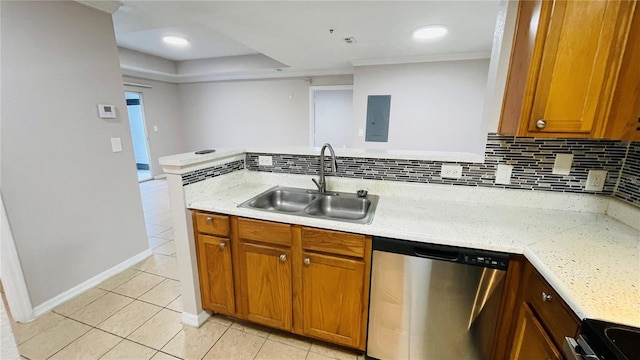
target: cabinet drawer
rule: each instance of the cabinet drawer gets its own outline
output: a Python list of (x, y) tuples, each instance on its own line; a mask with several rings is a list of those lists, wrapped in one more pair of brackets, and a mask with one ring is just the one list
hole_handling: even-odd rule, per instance
[(364, 258), (365, 236), (363, 235), (353, 234), (333, 231), (310, 228), (302, 228), (302, 246), (304, 250), (308, 250), (341, 255), (351, 256), (360, 258)]
[(260, 242), (268, 243), (287, 246), (291, 246), (291, 226), (287, 224), (276, 223), (242, 218), (238, 218), (238, 234), (240, 239), (245, 240), (252, 240)]
[(195, 221), (198, 232), (226, 237), (229, 237), (229, 220), (228, 216), (224, 215), (211, 214), (207, 213), (199, 213), (199, 212), (195, 214)]
[(565, 336), (576, 336), (579, 325), (579, 321), (573, 313), (560, 297), (536, 271), (532, 271), (528, 278), (526, 285), (527, 289), (525, 297), (525, 301), (529, 303), (544, 325), (551, 338), (557, 347), (561, 349)]

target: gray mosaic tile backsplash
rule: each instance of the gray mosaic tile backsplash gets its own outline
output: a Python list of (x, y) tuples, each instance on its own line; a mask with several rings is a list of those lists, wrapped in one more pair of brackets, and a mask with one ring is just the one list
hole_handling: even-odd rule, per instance
[[(489, 134), (485, 156), (485, 164), (457, 163), (463, 167), (462, 177), (458, 179), (440, 178), (440, 169), (443, 162), (435, 161), (381, 159), (338, 157), (338, 171), (336, 176), (369, 179), (442, 184), (569, 192), (588, 193), (597, 193), (583, 190), (589, 170), (607, 170), (608, 174), (603, 191), (598, 194), (613, 195), (627, 152), (628, 142), (605, 140), (575, 139), (545, 139), (505, 136)], [(247, 153), (246, 164), (248, 170), (311, 175), (317, 175), (319, 168), (319, 156)], [(639, 206), (637, 180), (638, 168), (636, 156), (635, 168), (629, 165), (627, 184), (616, 193), (616, 197)], [(574, 155), (571, 171), (569, 175), (561, 175), (551, 174), (557, 153), (570, 153)], [(495, 173), (498, 164), (513, 165), (511, 184), (507, 185), (495, 184)], [(273, 167), (258, 166), (258, 158), (261, 154), (273, 156)], [(633, 143), (629, 152), (637, 151), (637, 143)]]
[[(620, 141), (581, 139), (544, 139), (523, 137), (503, 136), (489, 133), (484, 164), (458, 163), (463, 169), (461, 179), (449, 179), (440, 177), (440, 170), (443, 162), (434, 161), (338, 157), (338, 172), (334, 176), (380, 180), (474, 186), (584, 193), (595, 193), (584, 189), (589, 170), (607, 170), (608, 172), (603, 191), (596, 193), (615, 196), (619, 199), (640, 207), (640, 143), (636, 142), (632, 143)], [(317, 175), (319, 171), (319, 156), (257, 153), (246, 153), (246, 161), (240, 160), (182, 175), (183, 186), (210, 178), (246, 168), (253, 171), (313, 175)], [(560, 153), (570, 153), (574, 155), (570, 175), (560, 175), (552, 174), (555, 156)], [(507, 185), (495, 184), (495, 173), (498, 164), (513, 165), (511, 184)], [(273, 167), (258, 166), (258, 158), (261, 154), (272, 156)]]
[(191, 184), (211, 178), (233, 172), (239, 170), (243, 170), (245, 167), (245, 160), (238, 160), (232, 162), (212, 167), (202, 169), (198, 170), (188, 173), (182, 175), (183, 186)]
[(631, 142), (629, 146), (628, 154), (625, 160), (618, 186), (613, 195), (618, 198), (632, 204), (640, 206), (640, 142)]

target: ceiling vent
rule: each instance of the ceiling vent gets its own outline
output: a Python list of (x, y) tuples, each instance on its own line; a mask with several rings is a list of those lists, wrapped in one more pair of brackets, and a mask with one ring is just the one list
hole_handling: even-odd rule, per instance
[(343, 41), (347, 44), (353, 44), (357, 42), (355, 38), (353, 37), (347, 37), (343, 38)]

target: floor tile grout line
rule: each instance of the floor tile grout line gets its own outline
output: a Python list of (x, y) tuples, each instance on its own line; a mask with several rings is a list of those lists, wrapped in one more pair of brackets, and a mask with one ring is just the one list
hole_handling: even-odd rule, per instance
[[(224, 331), (220, 336), (211, 346), (200, 359), (201, 360), (203, 360), (206, 356), (220, 340), (228, 331), (231, 327), (232, 324), (228, 325)], [(221, 324), (217, 323), (215, 323), (219, 325)], [(211, 321), (213, 320), (208, 320)]]

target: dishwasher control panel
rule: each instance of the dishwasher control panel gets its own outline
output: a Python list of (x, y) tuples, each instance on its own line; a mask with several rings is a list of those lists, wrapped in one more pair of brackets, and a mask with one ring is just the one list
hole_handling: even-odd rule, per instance
[(478, 265), (490, 268), (493, 268), (502, 270), (506, 270), (508, 266), (508, 257), (506, 258), (500, 256), (474, 255), (469, 255), (465, 254), (462, 258), (461, 262), (466, 264), (473, 265)]

